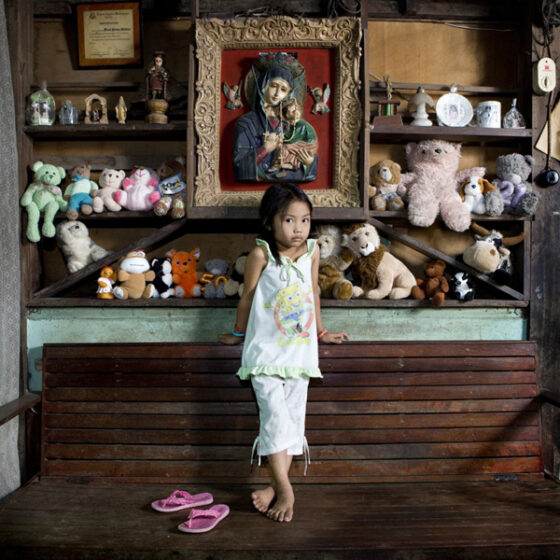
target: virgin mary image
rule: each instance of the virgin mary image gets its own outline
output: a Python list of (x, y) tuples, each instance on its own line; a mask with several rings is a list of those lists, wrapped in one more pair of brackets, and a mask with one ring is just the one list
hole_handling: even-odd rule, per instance
[(312, 126), (303, 119), (302, 108), (306, 90), (305, 70), (297, 59), (297, 53), (262, 53), (249, 72), (245, 82), (245, 95), (252, 110), (240, 117), (235, 123), (233, 147), (233, 161), (235, 176), (238, 181), (249, 182), (269, 181), (308, 182), (317, 179), (318, 149), (317, 136)]

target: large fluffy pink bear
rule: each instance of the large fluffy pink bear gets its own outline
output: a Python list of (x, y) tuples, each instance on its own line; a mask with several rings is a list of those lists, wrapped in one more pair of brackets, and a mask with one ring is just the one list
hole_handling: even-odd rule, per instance
[(117, 204), (128, 210), (135, 211), (144, 211), (151, 210), (156, 202), (162, 197), (157, 189), (158, 181), (158, 174), (152, 169), (142, 167), (138, 167), (134, 169), (129, 177), (124, 179), (122, 185), (122, 189), (116, 190), (113, 194), (113, 198)]
[(458, 172), (459, 161), (461, 157), (461, 144), (439, 140), (426, 140), (418, 143), (408, 143), (405, 148), (408, 171), (401, 177), (402, 183), (408, 188), (408, 218), (411, 224), (422, 227), (427, 227), (433, 224), (439, 213), (449, 229), (460, 232), (465, 231), (470, 227), (471, 221), (470, 209), (464, 205), (458, 192), (458, 184), (465, 178), (472, 175), (483, 176), (486, 169), (479, 167), (471, 168)]

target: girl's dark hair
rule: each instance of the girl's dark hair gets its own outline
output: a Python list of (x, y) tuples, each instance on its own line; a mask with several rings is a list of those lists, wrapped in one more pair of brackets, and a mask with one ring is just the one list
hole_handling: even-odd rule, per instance
[(278, 214), (285, 212), (288, 206), (294, 201), (302, 201), (308, 205), (310, 213), (312, 212), (312, 204), (306, 193), (297, 185), (290, 183), (277, 183), (272, 185), (267, 189), (262, 198), (259, 211), (259, 215), (261, 220), (262, 228), (260, 237), (268, 243), (272, 254), (277, 264), (280, 264), (280, 257), (273, 230), (274, 217)]

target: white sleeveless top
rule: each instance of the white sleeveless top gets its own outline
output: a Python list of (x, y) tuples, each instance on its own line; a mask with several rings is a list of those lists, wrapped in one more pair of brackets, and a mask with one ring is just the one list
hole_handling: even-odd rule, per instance
[(256, 243), (266, 249), (268, 262), (258, 281), (249, 317), (243, 350), (241, 367), (236, 374), (243, 380), (255, 375), (272, 375), (285, 378), (322, 377), (318, 364), (318, 347), (315, 310), (313, 294), (311, 267), (313, 253), (316, 247), (316, 239), (307, 239), (307, 252), (294, 261), (287, 257), (281, 255), (281, 265), (277, 264), (267, 243), (257, 238)]

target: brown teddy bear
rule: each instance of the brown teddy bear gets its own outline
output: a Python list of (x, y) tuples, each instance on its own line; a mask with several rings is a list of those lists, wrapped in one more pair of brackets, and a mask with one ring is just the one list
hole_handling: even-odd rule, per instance
[(352, 264), (353, 256), (351, 252), (347, 249), (342, 249), (341, 244), (341, 233), (340, 228), (334, 225), (330, 224), (316, 227), (317, 241), (320, 251), (319, 272), (318, 283), (321, 297), (346, 300), (352, 298), (353, 288), (352, 283), (344, 277), (344, 272)]
[(362, 296), (368, 299), (378, 300), (387, 296), (391, 299), (402, 299), (408, 297), (416, 283), (415, 278), (402, 262), (394, 257), (381, 242), (375, 227), (366, 222), (349, 225), (343, 232), (342, 245), (350, 249), (354, 255), (354, 263), (353, 272), (360, 281), (361, 286), (353, 286), (353, 296), (358, 297)]
[(403, 198), (406, 193), (406, 189), (401, 183), (401, 168), (399, 164), (391, 160), (381, 160), (369, 169), (369, 187), (370, 209), (380, 211), (397, 211), (404, 208), (404, 202)]
[(449, 290), (449, 285), (444, 273), (446, 266), (445, 262), (439, 259), (435, 259), (427, 262), (424, 266), (424, 270), (426, 278), (418, 278), (416, 281), (417, 285), (412, 288), (412, 297), (417, 300), (430, 299), (434, 307), (441, 307)]

